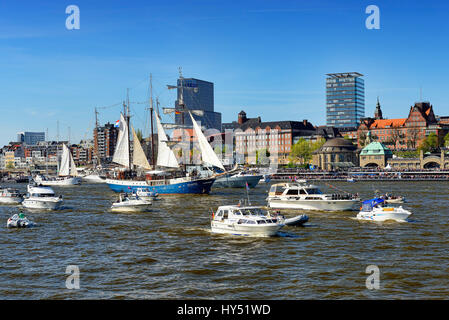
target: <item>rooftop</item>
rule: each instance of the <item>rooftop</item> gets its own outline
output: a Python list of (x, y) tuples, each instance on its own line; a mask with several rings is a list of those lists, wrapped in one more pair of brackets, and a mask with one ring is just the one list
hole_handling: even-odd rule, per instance
[(359, 77), (363, 76), (363, 74), (356, 72), (349, 72), (347, 73), (333, 73), (325, 74), (328, 76), (334, 78), (340, 78), (355, 77)]
[(393, 154), (392, 151), (383, 144), (380, 142), (376, 141), (371, 143), (364, 148), (362, 150), (360, 155), (391, 155)]

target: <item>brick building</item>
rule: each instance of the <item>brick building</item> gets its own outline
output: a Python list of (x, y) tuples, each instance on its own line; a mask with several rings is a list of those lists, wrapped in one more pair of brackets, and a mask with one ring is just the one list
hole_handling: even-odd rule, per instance
[(449, 125), (443, 122), (439, 122), (434, 114), (433, 107), (429, 102), (418, 102), (411, 106), (407, 118), (393, 119), (384, 119), (382, 113), (379, 101), (378, 100), (375, 113), (373, 118), (363, 118), (357, 130), (357, 142), (359, 147), (365, 146), (366, 137), (370, 134), (372, 139), (380, 142), (392, 149), (400, 150), (409, 149), (416, 149), (423, 140), (432, 132), (436, 133), (441, 141), (446, 133), (449, 132)]
[(247, 118), (246, 113), (242, 110), (238, 115), (238, 120), (231, 123), (222, 124), (223, 130), (234, 130), (235, 147), (236, 161), (239, 163), (256, 164), (260, 152), (266, 150), (270, 156), (277, 156), (277, 162), (280, 164), (285, 164), (289, 162), (288, 157), (291, 151), (292, 146), (302, 137), (309, 139), (316, 134), (316, 129), (311, 123), (306, 120), (300, 121), (282, 121), (262, 122), (261, 117), (253, 118)]

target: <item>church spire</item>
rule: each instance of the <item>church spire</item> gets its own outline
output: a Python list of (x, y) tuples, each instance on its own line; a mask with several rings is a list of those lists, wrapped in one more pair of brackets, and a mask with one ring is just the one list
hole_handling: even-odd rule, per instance
[(376, 109), (374, 114), (374, 118), (377, 119), (383, 119), (382, 112), (379, 100), (379, 97), (377, 97), (377, 102)]

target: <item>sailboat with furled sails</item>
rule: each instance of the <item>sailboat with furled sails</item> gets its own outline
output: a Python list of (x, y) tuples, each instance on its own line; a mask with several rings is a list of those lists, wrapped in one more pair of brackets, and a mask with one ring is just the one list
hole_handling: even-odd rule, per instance
[[(151, 126), (153, 125), (153, 113), (155, 117), (157, 130), (157, 161), (152, 152), (153, 167), (151, 167), (148, 161), (133, 128), (133, 154), (131, 155), (129, 148), (130, 143), (129, 134), (129, 103), (128, 101), (127, 116), (121, 115), (118, 139), (116, 149), (113, 158), (113, 162), (120, 164), (126, 169), (115, 173), (115, 178), (107, 178), (105, 182), (113, 191), (120, 192), (135, 192), (139, 190), (151, 191), (160, 194), (208, 194), (216, 178), (214, 174), (207, 176), (195, 175), (187, 172), (185, 165), (179, 164), (173, 151), (169, 145), (174, 141), (169, 141), (158, 113), (153, 107), (153, 99), (150, 97), (150, 104)], [(222, 163), (215, 153), (188, 109), (185, 108), (181, 111), (190, 114), (201, 152), (202, 163), (206, 166), (218, 167), (219, 169), (224, 170)], [(152, 137), (151, 142), (154, 151), (154, 135), (152, 127)], [(139, 174), (137, 169), (141, 171)]]

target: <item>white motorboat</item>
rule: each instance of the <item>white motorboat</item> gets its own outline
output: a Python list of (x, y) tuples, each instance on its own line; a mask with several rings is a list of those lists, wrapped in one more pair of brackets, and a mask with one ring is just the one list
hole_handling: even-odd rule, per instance
[(342, 211), (353, 210), (360, 200), (359, 195), (349, 194), (323, 194), (317, 186), (305, 183), (307, 181), (301, 181), (294, 183), (279, 183), (271, 186), (267, 200), (269, 208), (284, 209), (299, 209), (308, 210), (331, 211)]
[(38, 209), (48, 209), (52, 210), (59, 209), (63, 202), (62, 196), (56, 196), (52, 188), (47, 186), (37, 185), (31, 185), (31, 184), (26, 187), (28, 192), (23, 201), (22, 204), (25, 208)]
[(149, 189), (145, 190), (144, 188), (139, 188), (137, 189), (136, 189), (135, 193), (140, 199), (147, 200), (157, 200), (158, 196), (159, 196), (157, 192), (151, 191)]
[(411, 212), (402, 208), (402, 206), (396, 207), (386, 205), (384, 199), (378, 198), (374, 198), (363, 202), (361, 210), (357, 215), (357, 219), (375, 221), (383, 221), (392, 220), (400, 222), (406, 221), (412, 214)]
[(211, 223), (211, 231), (214, 233), (219, 233), (248, 236), (274, 236), (285, 225), (275, 218), (268, 218), (266, 213), (259, 207), (251, 206), (230, 205), (228, 206), (220, 206), (214, 214), (213, 212)]
[(23, 201), (23, 197), (22, 194), (20, 194), (18, 190), (10, 188), (0, 188), (0, 204), (19, 204)]
[(150, 209), (152, 204), (151, 200), (146, 200), (142, 199), (138, 196), (133, 194), (120, 193), (118, 201), (113, 203), (111, 207), (111, 211), (120, 212), (133, 212), (146, 211)]
[(18, 213), (20, 214), (15, 214), (7, 220), (7, 227), (10, 228), (26, 228), (31, 227), (35, 225), (34, 222), (30, 221), (23, 213)]

